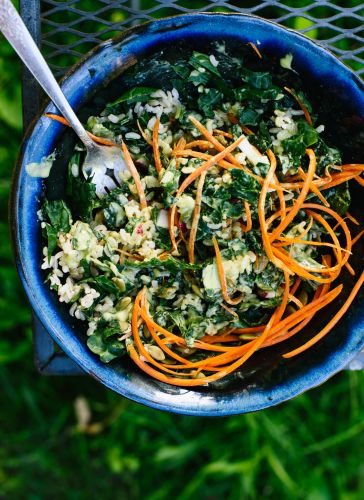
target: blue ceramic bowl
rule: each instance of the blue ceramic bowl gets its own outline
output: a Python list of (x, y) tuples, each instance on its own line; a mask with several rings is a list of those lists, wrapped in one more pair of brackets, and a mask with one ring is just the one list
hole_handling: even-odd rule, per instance
[[(14, 178), (12, 205), (12, 227), (17, 266), (30, 303), (42, 323), (62, 349), (88, 373), (110, 388), (124, 396), (155, 408), (191, 415), (217, 416), (249, 412), (275, 405), (323, 382), (344, 367), (364, 345), (364, 305), (363, 294), (357, 298), (350, 311), (331, 334), (309, 351), (294, 359), (282, 361), (280, 347), (263, 350), (231, 384), (190, 390), (167, 385), (147, 377), (136, 368), (128, 358), (110, 365), (102, 364), (86, 347), (84, 330), (68, 313), (44, 283), (44, 277), (40, 269), (42, 243), (37, 214), (45, 188), (48, 196), (55, 196), (64, 189), (65, 162), (72, 147), (73, 133), (52, 121), (41, 116), (26, 136)], [(327, 132), (338, 146), (344, 148), (345, 161), (363, 161), (363, 135), (364, 101), (363, 82), (349, 69), (329, 52), (305, 37), (275, 24), (252, 16), (217, 14), (192, 14), (161, 20), (130, 29), (120, 36), (101, 45), (78, 64), (63, 81), (63, 90), (74, 109), (78, 110), (82, 119), (100, 109), (108, 96), (114, 93), (125, 69), (155, 50), (170, 49), (185, 43), (199, 50), (204, 44), (217, 39), (233, 40), (245, 44), (249, 41), (255, 42), (263, 53), (281, 57), (289, 52), (294, 53), (294, 68), (301, 73), (305, 86), (319, 107), (323, 123), (328, 124)], [(29, 177), (25, 171), (25, 164), (38, 161), (61, 145), (65, 156), (55, 168), (45, 187), (41, 180)], [(353, 213), (360, 217), (363, 207), (359, 193), (354, 192)], [(363, 247), (355, 247), (354, 264), (358, 269), (362, 268)], [(315, 333), (324, 319), (321, 315), (298, 342)], [(351, 277), (345, 277), (346, 295), (352, 287)], [(47, 112), (55, 112), (54, 106), (48, 105)]]

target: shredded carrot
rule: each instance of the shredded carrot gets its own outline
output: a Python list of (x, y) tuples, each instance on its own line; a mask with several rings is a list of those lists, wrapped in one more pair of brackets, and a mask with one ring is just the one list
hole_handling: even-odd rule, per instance
[(251, 46), (260, 59), (264, 58), (263, 57), (261, 53), (257, 47), (253, 42), (248, 42), (247, 45)]
[(194, 252), (195, 241), (197, 233), (201, 209), (201, 203), (202, 193), (206, 175), (206, 172), (203, 172), (200, 177), (197, 188), (195, 203), (190, 233), (188, 244), (188, 254), (190, 263), (194, 263), (195, 259)]
[(143, 319), (146, 322), (147, 326), (152, 328), (163, 334), (163, 335), (169, 339), (173, 340), (177, 343), (181, 345), (185, 346), (186, 344), (183, 338), (172, 333), (167, 330), (156, 323), (155, 323), (151, 317), (148, 313), (145, 303), (144, 303), (141, 308), (140, 312)]
[(186, 238), (183, 233), (182, 229), (179, 230), (180, 239), (185, 245), (187, 250), (188, 246), (188, 240), (187, 242)]
[(214, 147), (213, 146), (209, 141), (205, 140), (196, 140), (185, 144), (184, 148), (178, 147), (176, 147), (176, 151), (180, 151), (184, 149), (190, 149), (194, 147), (198, 147), (202, 149), (211, 149)]
[[(189, 116), (190, 120), (207, 140), (211, 142), (217, 151), (222, 151), (226, 150), (224, 146), (193, 116)], [(227, 168), (237, 168), (242, 170), (246, 173), (252, 177), (256, 179), (262, 184), (263, 182), (263, 178), (253, 172), (245, 166), (239, 163), (239, 162), (230, 152), (226, 156), (226, 158), (230, 163)], [(277, 190), (282, 188), (279, 186), (272, 184), (269, 187)], [(216, 161), (217, 165), (219, 163)]]
[(354, 246), (364, 234), (364, 230), (361, 231), (361, 232), (352, 239), (352, 246)]
[[(141, 309), (141, 315), (143, 319), (146, 323), (148, 327), (153, 328), (167, 338), (169, 342), (175, 343), (181, 346), (186, 347), (186, 342), (182, 337), (178, 336), (167, 330), (155, 322), (148, 313), (144, 304)], [(228, 352), (229, 348), (227, 348), (220, 346), (211, 347), (211, 346), (201, 341), (195, 341), (195, 346), (203, 349), (221, 352), (224, 353)], [(189, 366), (199, 366), (200, 363), (191, 362), (186, 359), (186, 363)], [(202, 364), (206, 361), (203, 359)]]
[(225, 272), (221, 255), (217, 240), (213, 236), (213, 243), (215, 251), (216, 257), (216, 264), (218, 272), (222, 293), (223, 298), (228, 304), (232, 305), (236, 305), (240, 303), (243, 299), (243, 295), (234, 299), (231, 299), (228, 292), (227, 287)]
[[(314, 218), (320, 222), (325, 228), (332, 238), (334, 243), (332, 246), (337, 259), (337, 264), (328, 268), (328, 267), (321, 268), (319, 267), (315, 267), (299, 264), (302, 269), (313, 272), (321, 274), (330, 274), (335, 271), (339, 272), (341, 268), (350, 256), (350, 250), (345, 249), (346, 255), (343, 259), (342, 254), (342, 250), (340, 246), (339, 241), (335, 233), (325, 219), (318, 214), (314, 214)], [(309, 242), (319, 246), (326, 246), (326, 243), (316, 242)], [(310, 213), (313, 214), (313, 212)]]
[(180, 196), (190, 184), (196, 180), (202, 173), (206, 171), (226, 156), (238, 146), (245, 136), (241, 135), (236, 141), (219, 153), (208, 160), (199, 167), (186, 178), (182, 183), (177, 192), (176, 197)]
[[(120, 144), (118, 144), (114, 142), (104, 138), (99, 137), (87, 131), (88, 136), (97, 143), (108, 146), (120, 147)], [(46, 113), (45, 116), (51, 119), (69, 127), (71, 127), (71, 126), (67, 120), (63, 117), (50, 113)]]
[(223, 136), (230, 139), (233, 139), (233, 135), (229, 133), (218, 129), (214, 129), (213, 132), (215, 134)]
[(181, 137), (177, 143), (176, 148), (181, 150), (185, 149), (186, 145), (186, 139), (183, 137)]
[(175, 204), (173, 206), (169, 208), (168, 215), (168, 226), (172, 247), (172, 252), (175, 252), (177, 249), (176, 239), (175, 232), (175, 222), (176, 212), (177, 208)]
[(297, 95), (292, 89), (285, 87), (283, 88), (291, 95), (292, 95), (302, 110), (304, 114), (305, 118), (307, 122), (310, 126), (313, 126), (312, 120), (309, 112), (307, 108), (300, 99)]
[(311, 347), (324, 337), (338, 322), (347, 311), (352, 303), (364, 282), (364, 270), (360, 277), (354, 286), (348, 297), (343, 305), (335, 315), (322, 330), (311, 339), (300, 347), (293, 350), (283, 355), (284, 358), (290, 358), (295, 356), (303, 352)]
[[(162, 253), (158, 255), (158, 258), (161, 260), (165, 260), (165, 258), (167, 258), (170, 254), (171, 253), (167, 250)], [(177, 241), (176, 243), (178, 247), (179, 242)]]
[(140, 133), (145, 141), (148, 145), (153, 146), (153, 142), (152, 140), (142, 128), (140, 124), (139, 120), (137, 120), (137, 125), (140, 132)]
[(250, 350), (241, 358), (245, 360), (244, 361), (244, 362), (255, 352), (263, 345), (269, 333), (271, 328), (275, 323), (276, 319), (277, 309), (276, 310), (271, 317), (261, 334), (257, 339), (252, 341), (251, 343), (247, 344), (247, 346), (251, 345), (252, 346)]
[(328, 182), (321, 186), (321, 190), (324, 190), (329, 189), (336, 186), (348, 181), (352, 179), (357, 180), (358, 176), (360, 176), (360, 173), (353, 171), (355, 172), (345, 172), (337, 174), (333, 174), (332, 179), (332, 181)]
[[(177, 361), (178, 361), (184, 364), (189, 364), (189, 361), (182, 357), (178, 354), (173, 351), (167, 346), (166, 347), (166, 343), (162, 341), (155, 331), (155, 329), (149, 324), (147, 324), (147, 327), (154, 340), (163, 351), (169, 356)], [(145, 294), (142, 300), (142, 305), (143, 309), (147, 314), (146, 303), (146, 297)]]
[[(202, 123), (201, 123), (194, 117), (190, 115), (189, 119), (207, 140), (213, 144), (217, 151), (224, 151), (225, 147), (204, 127)], [(242, 167), (242, 166), (234, 156), (229, 152), (228, 156), (227, 154), (227, 159), (232, 163), (238, 167)], [(246, 137), (245, 136), (241, 136), (241, 140), (242, 140)], [(245, 169), (251, 173), (249, 169), (247, 168)]]
[(356, 225), (360, 225), (359, 221), (350, 214), (351, 213), (347, 211), (345, 214), (345, 215), (350, 221)]
[(364, 164), (359, 164), (353, 163), (351, 164), (347, 164), (341, 165), (341, 168), (344, 170), (354, 170), (362, 172), (364, 172)]
[(290, 292), (291, 295), (295, 295), (295, 294), (299, 287), (302, 281), (298, 276), (295, 281), (289, 292)]
[(161, 162), (159, 149), (158, 138), (160, 122), (160, 118), (157, 118), (154, 125), (153, 130), (153, 151), (155, 163), (155, 166), (158, 174), (161, 172), (162, 168), (162, 164)]
[(244, 206), (246, 215), (246, 225), (242, 224), (241, 225), (243, 232), (247, 232), (251, 231), (252, 227), (252, 220), (250, 207), (249, 202), (245, 200), (244, 202)]
[[(316, 195), (325, 206), (329, 207), (330, 205), (328, 201), (326, 199), (322, 194), (318, 188), (314, 183), (315, 182), (311, 182), (310, 186), (310, 190)], [(303, 171), (301, 167), (298, 170), (298, 171), (300, 175), (303, 179), (305, 182), (307, 175), (304, 171)]]
[[(129, 352), (131, 359), (135, 362), (138, 367), (152, 377), (165, 383), (180, 386), (201, 386), (220, 379), (224, 377), (238, 368), (246, 361), (247, 355), (229, 366), (228, 368), (218, 370), (215, 374), (208, 376), (204, 376), (200, 378), (196, 378), (182, 379), (174, 377), (170, 377), (151, 367), (140, 358), (133, 345), (129, 344), (127, 347), (127, 351)], [(248, 355), (254, 354), (255, 350)]]
[[(227, 363), (242, 359), (245, 361), (258, 349), (267, 345), (271, 342), (270, 339), (273, 334), (279, 334), (281, 336), (285, 328), (291, 328), (304, 320), (306, 314), (313, 314), (336, 298), (341, 291), (343, 285), (341, 285), (331, 292), (323, 294), (309, 305), (305, 306), (301, 310), (294, 313), (274, 326), (277, 310), (272, 317), (269, 323), (263, 327), (259, 327), (259, 330), (264, 332), (261, 336), (241, 346), (222, 348), (224, 347), (216, 346), (210, 348), (208, 343), (196, 341), (195, 346), (200, 348), (212, 350), (219, 350), (221, 354), (201, 361), (191, 362), (187, 360), (184, 364), (178, 365), (173, 365), (173, 369), (199, 368), (200, 370), (215, 371), (225, 370), (227, 367)], [(158, 330), (167, 335), (171, 342), (171, 336), (176, 337), (178, 344), (183, 339), (172, 334), (153, 322), (150, 317), (143, 312), (143, 307), (141, 313), (143, 317), (154, 325)], [(229, 366), (233, 371), (237, 366), (236, 361), (233, 368)], [(277, 339), (278, 343), (281, 338)]]
[(276, 318), (276, 311), (275, 311), (266, 326), (261, 335), (254, 340), (243, 346), (242, 352), (246, 351), (241, 358), (236, 361), (226, 369), (227, 373), (230, 373), (247, 361), (264, 343)]
[(358, 176), (356, 177), (355, 178), (355, 179), (360, 185), (364, 187), (364, 179), (359, 176)]
[(303, 306), (302, 302), (296, 297), (293, 295), (289, 294), (289, 300), (290, 302), (294, 302), (297, 306), (298, 308), (302, 308)]
[(160, 363), (154, 358), (150, 355), (149, 351), (145, 348), (141, 340), (139, 333), (139, 328), (138, 321), (140, 309), (140, 303), (145, 294), (145, 289), (142, 289), (138, 294), (134, 302), (132, 313), (131, 323), (133, 338), (138, 350), (146, 359), (150, 363), (155, 366), (159, 369), (165, 372), (173, 375), (182, 376), (188, 376), (190, 375), (182, 372), (176, 372), (175, 370), (171, 370)]
[[(310, 315), (313, 315), (320, 310), (325, 307), (334, 300), (341, 293), (343, 286), (339, 285), (334, 289), (328, 292), (323, 293), (315, 298), (310, 303), (286, 317), (286, 318), (282, 320), (271, 329), (270, 336), (272, 337), (279, 334), (283, 331), (295, 326), (304, 320)], [(329, 286), (326, 284), (325, 287)]]
[(125, 161), (128, 168), (134, 180), (139, 197), (140, 201), (141, 208), (143, 209), (147, 207), (147, 204), (145, 196), (144, 189), (141, 182), (140, 177), (125, 143), (123, 141), (122, 145), (122, 149), (124, 156)]
[[(275, 242), (274, 245), (276, 247), (281, 247), (292, 245), (297, 245), (320, 246), (324, 246), (332, 248), (338, 248), (337, 245), (331, 243), (325, 242), (306, 240), (305, 240), (298, 238), (294, 238), (280, 237), (276, 239), (280, 242), (279, 243)], [(342, 252), (348, 252), (348, 250), (344, 248), (340, 247), (339, 247)]]
[(315, 154), (312, 149), (307, 149), (306, 152), (309, 158), (309, 163), (308, 172), (300, 193), (298, 197), (295, 202), (294, 206), (287, 216), (284, 218), (270, 236), (270, 241), (274, 240), (278, 236), (283, 232), (286, 227), (290, 224), (301, 208), (305, 200), (311, 185), (316, 168), (316, 158)]
[[(312, 312), (314, 313), (308, 314), (305, 318), (298, 321), (296, 326), (287, 329), (287, 327), (283, 327), (270, 336), (268, 340), (264, 345), (264, 347), (269, 347), (278, 343), (280, 343), (290, 338), (303, 329), (312, 319), (315, 315), (317, 311)], [(314, 301), (321, 297), (328, 292), (330, 285), (327, 284), (319, 286), (314, 295), (313, 300)]]
[(284, 271), (284, 290), (281, 303), (276, 310), (273, 325), (274, 327), (280, 321), (285, 311), (288, 304), (289, 296), (289, 291), (290, 291), (289, 287), (290, 283), (289, 274), (285, 269)]
[[(322, 293), (323, 287), (314, 295), (318, 298), (311, 303), (282, 321), (277, 321), (282, 306), (278, 307), (265, 327), (254, 327), (242, 330), (263, 331), (261, 335), (241, 346), (223, 348), (222, 346), (213, 346), (216, 342), (227, 343), (236, 341), (236, 337), (228, 334), (194, 342), (196, 347), (209, 350), (220, 351), (221, 354), (199, 361), (191, 362), (175, 353), (158, 336), (154, 330), (154, 327), (163, 334), (167, 335), (166, 340), (170, 343), (176, 342), (181, 345), (182, 338), (169, 332), (155, 323), (147, 313), (145, 305), (145, 296), (138, 295), (132, 321), (136, 344), (141, 354), (138, 353), (132, 343), (127, 345), (127, 349), (131, 357), (138, 366), (149, 375), (161, 381), (175, 385), (184, 386), (195, 386), (204, 385), (224, 377), (238, 368), (243, 364), (259, 349), (282, 341), (285, 336), (290, 336), (304, 327), (307, 322), (307, 313), (311, 317), (321, 308), (333, 300), (341, 292), (342, 284), (330, 293)], [(149, 330), (155, 341), (164, 352), (183, 364), (171, 364), (160, 363), (152, 358), (138, 339), (138, 335), (135, 329), (137, 324), (138, 311), (146, 322)], [(212, 372), (212, 375), (204, 376), (197, 379), (197, 375), (203, 371)], [(143, 296), (143, 303), (140, 309), (139, 303)], [(299, 323), (298, 327), (288, 330)], [(198, 370), (193, 373), (192, 369)], [(184, 372), (175, 370), (185, 370)]]
[[(184, 157), (192, 157), (204, 159), (208, 160), (209, 159), (213, 157), (211, 154), (205, 153), (199, 151), (195, 151), (190, 149), (186, 149), (182, 151), (181, 150), (177, 150), (174, 152), (174, 156), (179, 157), (183, 156)], [(221, 160), (217, 162), (217, 166), (218, 165), (225, 169), (230, 169), (234, 168), (243, 170), (243, 166), (241, 164), (239, 167), (225, 160)], [(251, 174), (253, 175), (258, 178), (260, 176), (255, 176), (255, 174)]]
[(309, 215), (319, 222), (326, 228), (334, 242), (340, 250), (340, 245), (338, 240), (336, 236), (327, 222), (319, 214), (315, 214), (311, 209), (322, 211), (329, 214), (333, 218), (339, 223), (343, 230), (346, 240), (346, 252), (343, 258), (343, 264), (347, 261), (351, 253), (352, 241), (350, 232), (343, 218), (333, 210), (328, 207), (326, 207), (313, 203), (305, 203), (303, 206), (306, 210)]
[(285, 269), (291, 272), (283, 263), (283, 262), (274, 255), (270, 240), (268, 233), (268, 227), (265, 218), (265, 203), (268, 190), (268, 187), (273, 179), (276, 167), (276, 159), (273, 153), (269, 149), (267, 153), (270, 161), (270, 167), (266, 177), (263, 183), (260, 194), (258, 204), (258, 214), (263, 245), (266, 254), (269, 260), (275, 265), (281, 269)]
[(325, 189), (329, 188), (326, 186), (332, 187), (332, 185), (337, 185), (341, 182), (345, 182), (354, 178), (360, 175), (362, 173), (355, 170), (351, 171), (348, 170), (344, 171), (340, 171), (331, 175), (331, 181), (329, 177), (325, 180), (324, 185), (321, 189)]
[(263, 331), (266, 325), (262, 325), (262, 326), (251, 327), (241, 328), (237, 328), (233, 330), (233, 333), (240, 334), (241, 334), (259, 333)]
[(254, 132), (249, 128), (245, 125), (242, 124), (241, 127), (244, 133), (248, 135), (254, 135)]
[(344, 266), (345, 266), (351, 275), (354, 276), (356, 274), (354, 270), (350, 264), (348, 263), (350, 262), (345, 262)]
[(221, 306), (228, 312), (232, 315), (237, 318), (239, 318), (238, 314), (230, 308), (223, 303), (221, 303)]
[[(307, 270), (287, 253), (280, 249), (273, 247), (274, 255), (282, 261), (290, 271), (292, 273), (294, 273), (303, 278), (320, 283), (330, 283), (336, 279), (337, 275), (332, 275), (327, 278), (323, 278), (319, 276), (315, 275), (311, 273)], [(317, 273), (320, 268), (315, 268), (313, 272)]]
[[(303, 203), (301, 208), (306, 210), (307, 214), (312, 217), (325, 227), (333, 240), (335, 251), (338, 252), (338, 256), (340, 260), (341, 265), (344, 265), (351, 253), (351, 249), (352, 245), (350, 232), (343, 218), (330, 208), (314, 203)], [(313, 210), (323, 211), (327, 213), (336, 220), (343, 230), (346, 240), (345, 254), (343, 258), (341, 258), (341, 247), (332, 227), (319, 215), (312, 211)], [(274, 247), (274, 253), (279, 253), (283, 260), (290, 260), (291, 264), (293, 264), (297, 273), (299, 269), (303, 270), (303, 267), (296, 262), (286, 253), (284, 251)], [(267, 221), (268, 227), (274, 220), (280, 216), (280, 212), (275, 212)], [(300, 275), (309, 279), (315, 279), (314, 275), (309, 275), (305, 273)], [(289, 212), (295, 209), (294, 205), (287, 209)], [(315, 268), (314, 272), (325, 272), (317, 268)], [(340, 266), (339, 264), (335, 266), (336, 271)], [(321, 282), (318, 277), (317, 280)]]
[(211, 343), (211, 344), (215, 343), (236, 342), (240, 339), (235, 335), (230, 335), (224, 334), (226, 335), (212, 335), (214, 336), (209, 335), (205, 335), (201, 340), (206, 343)]

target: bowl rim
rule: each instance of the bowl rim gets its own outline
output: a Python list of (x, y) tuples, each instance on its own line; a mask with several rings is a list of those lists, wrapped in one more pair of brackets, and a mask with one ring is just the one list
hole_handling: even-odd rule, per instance
[[(306, 383), (298, 384), (291, 384), (293, 388), (289, 393), (267, 398), (266, 403), (261, 403), (256, 406), (252, 405), (248, 408), (238, 407), (223, 409), (206, 410), (203, 408), (175, 407), (173, 402), (160, 402), (129, 392), (98, 375), (97, 370), (94, 371), (87, 359), (78, 357), (57, 333), (49, 322), (45, 313), (41, 307), (37, 296), (32, 294), (32, 283), (28, 282), (21, 247), (18, 236), (18, 188), (23, 165), (24, 156), (27, 144), (45, 110), (51, 104), (48, 98), (41, 107), (39, 112), (30, 123), (24, 135), (19, 151), (19, 155), (15, 167), (12, 172), (11, 191), (9, 202), (9, 215), (13, 252), (18, 273), (27, 296), (34, 313), (44, 326), (53, 339), (69, 357), (73, 359), (86, 373), (106, 386), (121, 395), (136, 402), (144, 404), (155, 409), (195, 416), (224, 416), (256, 411), (277, 405), (323, 383), (345, 367), (351, 361), (364, 345), (364, 334), (361, 344), (357, 346), (357, 350), (345, 353), (340, 362), (335, 367), (322, 374), (322, 369), (326, 364), (330, 364), (330, 358), (318, 365), (322, 376), (316, 377), (314, 373), (307, 384), (307, 377), (301, 375), (299, 380), (306, 378)], [(68, 70), (60, 81), (61, 87), (91, 58), (104, 49), (115, 44), (125, 42), (130, 36), (142, 33), (151, 26), (159, 26), (175, 20), (183, 18), (190, 21), (194, 19), (207, 18), (224, 18), (228, 17), (249, 19), (264, 25), (272, 25), (298, 39), (303, 39), (306, 44), (313, 46), (324, 55), (329, 56), (343, 71), (350, 73), (356, 84), (364, 91), (364, 83), (356, 73), (330, 50), (304, 34), (273, 21), (251, 14), (232, 12), (194, 12), (176, 15), (148, 21), (136, 26), (129, 27), (113, 37), (102, 42), (88, 52)], [(86, 343), (83, 348), (87, 349)]]

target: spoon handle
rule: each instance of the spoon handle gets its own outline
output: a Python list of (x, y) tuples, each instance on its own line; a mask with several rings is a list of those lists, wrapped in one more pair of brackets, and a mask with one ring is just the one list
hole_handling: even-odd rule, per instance
[(90, 138), (65, 97), (46, 62), (18, 13), (10, 0), (0, 0), (0, 30), (7, 39), (27, 67), (34, 76), (64, 117), (66, 118), (83, 143), (88, 147), (93, 147), (94, 143)]

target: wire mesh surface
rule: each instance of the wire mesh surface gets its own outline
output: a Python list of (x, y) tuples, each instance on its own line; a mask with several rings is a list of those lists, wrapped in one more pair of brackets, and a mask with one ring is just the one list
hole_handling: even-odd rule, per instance
[(84, 53), (102, 41), (127, 27), (156, 18), (196, 11), (253, 13), (262, 17), (274, 20), (286, 26), (303, 32), (330, 48), (349, 65), (360, 74), (364, 74), (364, 5), (362, 0), (313, 1), (309, 0), (272, 0), (268, 1), (250, 0), (235, 0), (229, 1), (213, 0), (207, 1), (199, 0), (84, 0), (41, 0), (41, 38), (42, 48), (56, 74), (60, 75)]
[[(252, 13), (259, 16), (276, 21), (288, 27), (302, 32), (329, 48), (360, 75), (364, 76), (364, 0), (262, 0), (234, 0), (230, 1), (212, 0), (28, 0), (20, 0), (20, 10), (23, 18), (35, 40), (41, 45), (41, 49), (56, 76), (60, 76), (86, 52), (102, 41), (133, 25), (157, 18), (195, 11)], [(81, 372), (77, 365), (59, 351), (39, 321), (34, 317), (35, 353), (37, 368), (44, 374), (76, 374)], [(39, 109), (39, 87), (25, 69), (23, 75), (23, 102), (24, 122), (26, 127)], [(360, 354), (347, 368), (352, 369), (362, 369), (364, 365), (364, 354)]]

